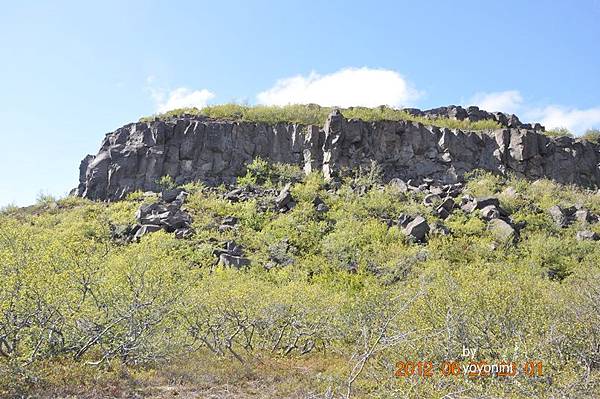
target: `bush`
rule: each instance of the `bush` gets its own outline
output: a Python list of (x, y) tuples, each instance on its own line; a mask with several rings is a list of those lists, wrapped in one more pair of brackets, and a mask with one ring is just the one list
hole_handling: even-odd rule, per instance
[(562, 128), (558, 128), (547, 130), (543, 133), (550, 137), (574, 137), (573, 135), (567, 128), (561, 127)]
[(280, 188), (289, 183), (295, 183), (301, 181), (304, 175), (299, 166), (289, 164), (277, 163), (271, 163), (258, 157), (246, 167), (246, 173), (243, 177), (238, 177), (237, 182), (239, 186), (260, 185), (270, 187)]
[(600, 129), (588, 129), (584, 135), (582, 137), (583, 140), (589, 141), (596, 144), (600, 144)]
[[(201, 185), (192, 185), (185, 206), (192, 216), (196, 234), (190, 240), (176, 240), (171, 233), (157, 232), (128, 245), (118, 244), (110, 239), (109, 224), (131, 224), (143, 198), (139, 193), (112, 204), (69, 198), (47, 201), (58, 206), (31, 207), (0, 215), (0, 397), (37, 396), (36, 387), (43, 390), (50, 374), (63, 385), (89, 374), (89, 386), (71, 386), (72, 392), (53, 396), (77, 395), (100, 381), (102, 373), (114, 372), (118, 381), (134, 381), (136, 375), (159, 375), (170, 365), (193, 360), (199, 364), (220, 364), (223, 368), (222, 380), (230, 383), (234, 372), (282, 360), (290, 370), (312, 362), (303, 371), (319, 388), (288, 387), (282, 378), (267, 381), (301, 398), (329, 391), (336, 397), (350, 392), (352, 397), (439, 397), (467, 388), (470, 395), (485, 397), (598, 397), (600, 374), (597, 298), (600, 250), (596, 242), (580, 242), (574, 238), (582, 223), (557, 229), (547, 211), (551, 205), (580, 203), (593, 212), (600, 213), (600, 196), (592, 192), (543, 180), (533, 183), (513, 177), (503, 178), (485, 173), (473, 173), (466, 188), (475, 195), (500, 194), (502, 206), (510, 209), (514, 222), (527, 222), (516, 245), (498, 246), (478, 212), (468, 214), (456, 209), (443, 223), (453, 232), (447, 236), (430, 236), (427, 244), (410, 243), (396, 222), (399, 213), (420, 214), (433, 221), (432, 209), (422, 204), (422, 195), (401, 192), (381, 183), (376, 167), (347, 178), (339, 188), (326, 184), (321, 173), (312, 173), (294, 184), (297, 170), (256, 160), (249, 169), (249, 178), (272, 188), (290, 181), (296, 206), (285, 213), (272, 210), (273, 196), (234, 203), (224, 198), (224, 188), (206, 189)], [(402, 360), (458, 361), (463, 345), (478, 348), (478, 360), (544, 361), (544, 378), (516, 376), (516, 380), (455, 378), (395, 379), (393, 365)], [(217, 265), (218, 248), (231, 239), (241, 246), (251, 265), (241, 270)], [(224, 216), (235, 216), (239, 221), (234, 229), (218, 230)], [(329, 209), (317, 212), (314, 201), (318, 196)], [(254, 385), (264, 382), (262, 375), (250, 373)], [(180, 376), (168, 375), (166, 381), (179, 381)], [(228, 362), (243, 363), (243, 367), (226, 366)], [(584, 227), (599, 231), (597, 223)], [(517, 194), (504, 191), (510, 185)], [(74, 370), (68, 377), (59, 373)]]

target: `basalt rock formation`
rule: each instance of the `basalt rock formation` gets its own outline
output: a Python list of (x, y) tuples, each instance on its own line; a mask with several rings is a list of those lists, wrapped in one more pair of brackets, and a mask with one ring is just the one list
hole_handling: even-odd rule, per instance
[[(95, 200), (117, 200), (136, 190), (159, 191), (157, 180), (168, 174), (179, 184), (191, 181), (202, 181), (208, 184), (234, 183), (237, 176), (242, 175), (247, 164), (257, 157), (274, 162), (292, 163), (302, 166), (306, 172), (322, 171), (327, 178), (334, 178), (362, 166), (369, 166), (374, 160), (381, 166), (386, 180), (397, 178), (418, 182), (425, 178), (447, 183), (459, 182), (466, 173), (478, 168), (500, 174), (510, 173), (530, 179), (549, 178), (561, 183), (595, 187), (600, 186), (600, 145), (567, 137), (551, 138), (543, 134), (539, 125), (532, 128), (506, 116), (497, 116), (508, 127), (492, 131), (476, 132), (434, 127), (407, 121), (383, 121), (369, 122), (344, 118), (340, 111), (335, 110), (329, 116), (324, 126), (289, 124), (273, 124), (219, 120), (196, 116), (132, 123), (107, 134), (96, 157), (87, 155), (80, 165), (80, 182), (75, 194)], [(464, 117), (462, 111), (447, 106), (439, 112), (460, 113), (454, 118)]]
[(513, 114), (508, 114), (500, 112), (489, 112), (480, 109), (476, 106), (469, 106), (466, 109), (460, 106), (450, 105), (451, 106), (440, 107), (422, 111), (415, 108), (405, 108), (404, 111), (414, 116), (426, 117), (431, 119), (440, 118), (446, 118), (460, 120), (467, 120), (473, 122), (485, 120), (495, 120), (501, 127), (540, 130), (545, 130), (543, 126), (538, 123), (532, 124), (521, 122), (517, 116)]

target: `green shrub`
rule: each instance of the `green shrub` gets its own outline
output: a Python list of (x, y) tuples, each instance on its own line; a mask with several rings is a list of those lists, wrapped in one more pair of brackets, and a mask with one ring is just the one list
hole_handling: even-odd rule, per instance
[(573, 137), (573, 135), (567, 128), (561, 127), (562, 128), (558, 128), (547, 130), (543, 133), (550, 137)]
[(583, 134), (582, 139), (589, 141), (593, 143), (600, 144), (600, 129), (588, 129), (584, 135)]
[(279, 163), (271, 163), (257, 156), (252, 163), (246, 166), (246, 175), (237, 178), (237, 184), (241, 186), (258, 185), (279, 188), (288, 183), (293, 183), (301, 181), (304, 175), (299, 166), (295, 165)]
[(176, 188), (177, 186), (175, 182), (172, 177), (173, 176), (167, 175), (160, 177), (156, 182), (162, 191), (163, 190), (171, 190)]

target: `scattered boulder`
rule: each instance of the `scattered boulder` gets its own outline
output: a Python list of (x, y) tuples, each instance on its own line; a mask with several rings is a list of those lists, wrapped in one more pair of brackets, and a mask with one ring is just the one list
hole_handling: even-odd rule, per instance
[(557, 205), (550, 208), (549, 212), (553, 219), (557, 227), (562, 228), (567, 227), (575, 221), (575, 214), (577, 210), (575, 207), (562, 207)]
[(218, 229), (221, 232), (226, 232), (224, 231), (235, 229), (239, 221), (240, 220), (236, 217), (232, 216), (227, 216), (222, 219), (222, 220), (220, 225)]
[(404, 229), (404, 233), (410, 238), (418, 242), (424, 242), (426, 239), (426, 237), (430, 230), (430, 228), (426, 220), (421, 216), (417, 216), (409, 223), (408, 223)]
[(193, 228), (185, 227), (183, 228), (179, 228), (174, 231), (175, 235), (175, 238), (180, 239), (187, 239), (191, 238), (194, 234), (195, 232)]
[(438, 202), (442, 201), (441, 200), (440, 196), (437, 194), (429, 194), (425, 196), (423, 200), (423, 204), (427, 206), (431, 206)]
[(183, 189), (179, 188), (174, 188), (176, 189), (164, 190), (161, 193), (161, 197), (164, 202), (168, 203), (172, 202), (177, 199), (179, 195), (183, 192)]
[(461, 207), (465, 212), (470, 213), (474, 212), (475, 210), (482, 209), (490, 205), (494, 205), (496, 208), (500, 208), (500, 204), (498, 198), (494, 197), (481, 197), (465, 202)]
[(393, 178), (395, 179), (390, 180), (389, 184), (400, 192), (403, 193), (407, 193), (409, 190), (407, 183), (402, 180), (398, 178)]
[(145, 225), (141, 225), (137, 230), (133, 238), (134, 240), (138, 240), (145, 235), (151, 233), (158, 231), (162, 229), (162, 227), (158, 225), (146, 224)]
[(436, 209), (436, 214), (442, 219), (446, 219), (451, 213), (455, 206), (455, 202), (453, 198), (449, 196), (442, 200), (442, 202)]
[(493, 205), (488, 205), (480, 210), (481, 217), (485, 220), (489, 221), (493, 219), (497, 219), (500, 218), (501, 214), (500, 210), (495, 206)]
[(288, 183), (279, 193), (275, 200), (275, 205), (277, 210), (281, 212), (285, 212), (291, 210), (296, 205), (291, 194), (291, 183)]
[(576, 239), (579, 241), (596, 241), (600, 240), (600, 235), (592, 231), (588, 230), (584, 230), (582, 231), (578, 231), (576, 234)]
[(136, 231), (132, 238), (138, 240), (145, 235), (163, 229), (170, 233), (175, 233), (176, 238), (189, 238), (194, 234), (194, 230), (191, 228), (192, 220), (191, 216), (185, 211), (181, 209), (187, 194), (180, 189), (175, 196), (174, 190), (170, 190), (174, 192), (167, 194), (166, 198), (170, 199), (171, 203), (166, 203), (162, 201), (148, 204), (143, 204), (136, 213), (136, 218), (140, 226)]
[(318, 213), (325, 213), (329, 211), (329, 208), (325, 203), (320, 197), (316, 197), (313, 201), (313, 205)]
[(246, 188), (247, 187), (240, 187), (235, 189), (234, 189), (225, 194), (225, 199), (226, 199), (232, 202), (240, 202), (244, 200), (248, 199)]
[(109, 227), (111, 240), (115, 241), (115, 242), (124, 244), (125, 243), (131, 242), (138, 229), (140, 228), (140, 225), (116, 225), (110, 224)]
[(506, 242), (512, 242), (516, 241), (518, 237), (518, 233), (516, 229), (510, 224), (506, 221), (498, 218), (490, 220), (488, 224), (488, 228), (499, 241)]
[(406, 228), (410, 222), (412, 222), (414, 219), (415, 218), (411, 216), (403, 213), (399, 215), (397, 221), (397, 225), (401, 227), (402, 228)]
[(239, 269), (246, 266), (250, 265), (250, 260), (246, 258), (239, 256), (231, 255), (226, 253), (222, 253), (219, 257), (219, 264), (228, 267), (233, 267)]
[(218, 264), (229, 267), (241, 268), (250, 264), (250, 260), (244, 256), (244, 252), (242, 246), (238, 244), (234, 241), (227, 241), (221, 245), (221, 248), (214, 249), (213, 254), (218, 257)]

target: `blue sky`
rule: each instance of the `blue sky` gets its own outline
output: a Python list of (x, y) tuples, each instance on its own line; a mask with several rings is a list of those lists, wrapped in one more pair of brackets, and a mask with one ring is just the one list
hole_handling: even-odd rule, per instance
[(88, 2), (60, 1), (0, 1), (0, 110), (2, 154), (0, 158), (0, 204), (30, 205), (41, 192), (62, 196), (77, 184), (78, 163), (85, 154), (96, 152), (104, 134), (138, 118), (172, 106), (235, 101), (273, 103), (308, 101), (341, 105), (345, 101), (369, 104), (409, 105), (425, 108), (451, 104), (475, 104), (517, 113), (524, 120), (566, 126), (579, 133), (600, 125), (600, 0), (570, 2), (566, 1), (363, 1), (116, 1)]

